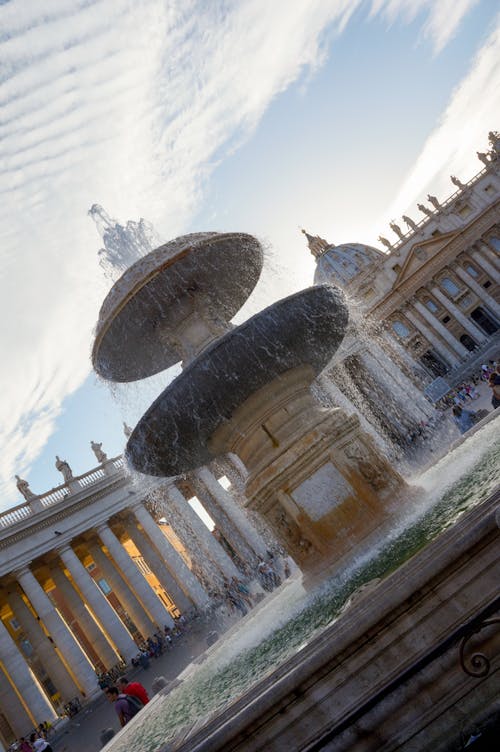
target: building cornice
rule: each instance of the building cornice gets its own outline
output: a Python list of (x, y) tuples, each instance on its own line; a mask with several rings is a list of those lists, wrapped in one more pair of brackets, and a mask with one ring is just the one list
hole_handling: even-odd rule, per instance
[[(395, 285), (381, 300), (368, 310), (368, 315), (380, 320), (387, 317), (415, 294), (420, 287), (432, 276), (439, 272), (443, 266), (443, 256), (455, 256), (467, 250), (467, 246), (471, 243), (477, 241), (478, 237), (489, 229), (492, 223), (499, 220), (500, 201), (498, 199), (493, 205), (489, 207), (477, 217), (466, 227), (459, 231), (423, 265), (410, 277)], [(422, 244), (417, 241), (409, 251), (408, 260), (413, 252), (414, 248)]]

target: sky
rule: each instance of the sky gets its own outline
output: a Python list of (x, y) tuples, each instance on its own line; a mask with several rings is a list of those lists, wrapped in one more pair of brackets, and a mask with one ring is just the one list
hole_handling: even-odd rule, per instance
[(173, 375), (169, 371), (140, 384), (110, 387), (92, 375), (90, 353), (97, 314), (109, 286), (96, 260), (101, 241), (87, 210), (97, 201), (118, 221), (149, 219), (165, 241), (187, 232), (210, 230), (251, 232), (263, 242), (267, 259), (261, 280), (237, 322), (279, 298), (312, 284), (315, 264), (300, 232), (301, 226), (335, 244), (352, 241), (376, 244), (378, 234), (394, 239), (387, 223), (405, 213), (420, 221), (417, 205), (430, 192), (442, 200), (455, 190), (448, 177), (453, 173), (465, 182), (482, 168), (475, 152), (487, 150), (487, 131), (500, 129), (500, 11), (495, 0), (190, 0), (47, 0), (43, 3), (14, 0), (0, 3), (0, 281), (1, 288), (0, 509), (22, 502), (15, 485), (15, 473), (27, 479), (35, 492), (42, 493), (62, 483), (54, 462), (57, 453), (80, 475), (96, 465), (89, 441), (100, 441), (110, 457), (124, 450), (123, 419), (132, 426)]

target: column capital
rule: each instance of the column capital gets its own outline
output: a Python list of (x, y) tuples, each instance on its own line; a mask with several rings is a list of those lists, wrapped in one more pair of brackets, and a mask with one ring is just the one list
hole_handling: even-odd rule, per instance
[(56, 553), (60, 556), (65, 553), (70, 552), (76, 555), (76, 554), (70, 544), (71, 543), (65, 543), (55, 548)]
[(134, 499), (136, 500), (132, 500), (130, 504), (128, 505), (128, 509), (133, 513), (134, 513), (140, 509), (147, 511), (145, 508), (144, 503), (143, 501), (139, 499)]
[(30, 568), (29, 564), (31, 564), (31, 561), (26, 564), (15, 570), (13, 570), (12, 574), (14, 574), (15, 578), (18, 579), (23, 576), (28, 574), (34, 577), (34, 575), (31, 569)]

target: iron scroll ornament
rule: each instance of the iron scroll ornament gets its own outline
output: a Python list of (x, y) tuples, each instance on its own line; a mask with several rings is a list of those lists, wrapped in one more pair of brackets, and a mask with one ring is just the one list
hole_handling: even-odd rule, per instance
[(485, 628), (500, 623), (500, 618), (491, 618), (484, 621), (469, 631), (462, 639), (460, 646), (460, 664), (462, 669), (466, 674), (475, 678), (484, 678), (489, 674), (491, 662), (487, 656), (479, 652), (473, 653), (467, 660), (465, 656), (465, 648), (470, 639)]

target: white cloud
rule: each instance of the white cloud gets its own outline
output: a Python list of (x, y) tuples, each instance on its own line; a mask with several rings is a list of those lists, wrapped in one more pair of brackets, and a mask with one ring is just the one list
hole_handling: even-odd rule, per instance
[(500, 16), (498, 16), (495, 27), (473, 60), (470, 71), (454, 91), (439, 123), (427, 139), (413, 167), (405, 179), (395, 199), (373, 230), (373, 238), (379, 234), (392, 218), (400, 216), (404, 213), (412, 215), (419, 220), (423, 218), (416, 208), (417, 202), (425, 201), (427, 192), (435, 194), (443, 201), (457, 189), (450, 181), (450, 174), (454, 174), (465, 182), (484, 167), (476, 156), (476, 151), (487, 151), (487, 134), (489, 130), (497, 130), (500, 119), (500, 67), (498, 63), (500, 56)]
[(380, 14), (392, 24), (398, 19), (402, 18), (408, 22), (412, 21), (420, 14), (425, 14), (426, 19), (422, 28), (422, 37), (431, 40), (435, 53), (440, 52), (455, 34), (463, 18), (473, 6), (477, 4), (478, 0), (372, 0), (372, 15)]
[[(147, 216), (170, 238), (183, 229), (201, 194), (205, 178), (226, 152), (249, 136), (275, 96), (307, 70), (319, 65), (325, 56), (325, 33), (340, 33), (362, 0), (247, 1), (239, 4), (190, 0), (177, 4), (153, 0), (131, 3), (126, 0), (47, 0), (42, 4), (14, 0), (0, 6), (2, 65), (0, 75), (0, 251), (2, 379), (3, 388), (0, 409), (0, 477), (4, 503), (13, 500), (13, 473), (25, 474), (52, 431), (64, 398), (80, 385), (88, 372), (91, 332), (104, 291), (96, 261), (98, 238), (85, 213), (95, 200), (121, 218)], [(440, 9), (448, 7), (448, 0), (425, 5), (427, 30), (437, 48), (448, 38), (439, 25)], [(375, 12), (387, 12), (390, 18), (408, 11), (409, 4), (394, 1), (376, 5)], [(453, 29), (472, 3), (460, 0), (454, 5)]]

